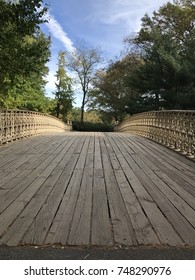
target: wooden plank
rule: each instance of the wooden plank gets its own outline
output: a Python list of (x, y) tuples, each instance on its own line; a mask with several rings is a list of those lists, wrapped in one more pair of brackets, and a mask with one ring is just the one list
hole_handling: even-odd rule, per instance
[[(116, 146), (113, 147), (112, 144), (113, 143), (111, 139), (111, 141), (108, 141), (112, 138), (108, 136), (110, 135), (108, 133), (106, 138), (105, 136), (104, 139), (104, 143), (106, 144), (103, 144), (107, 147), (112, 147), (112, 149), (110, 153), (108, 149), (107, 152), (109, 155), (110, 160), (112, 167), (113, 170), (120, 170), (122, 169), (120, 164), (117, 158), (116, 154), (118, 151)], [(115, 151), (114, 149), (115, 147)]]
[(69, 245), (89, 245), (90, 243), (91, 231), (91, 220), (92, 198), (93, 176), (93, 169), (85, 169), (82, 178), (81, 186), (78, 198), (75, 209), (74, 215), (72, 220), (71, 227), (67, 243)]
[(106, 146), (104, 139), (106, 138), (101, 134), (100, 141), (100, 146), (102, 154), (103, 167), (106, 186), (106, 190), (108, 198), (108, 204), (110, 216), (115, 243), (120, 244), (136, 244), (136, 240), (134, 239), (134, 235), (132, 226), (126, 209), (120, 193), (119, 188), (114, 175), (108, 153), (111, 152), (113, 153), (113, 148), (108, 141)]
[[(89, 245), (91, 236), (91, 226), (92, 206), (93, 184), (93, 179), (94, 157), (94, 141), (91, 141), (92, 139), (88, 137), (85, 143), (83, 148), (82, 153), (85, 153), (86, 159), (83, 154), (80, 156), (85, 164), (84, 167), (84, 173), (83, 173), (81, 185), (77, 201), (69, 235), (68, 239), (67, 244), (72, 245)], [(78, 169), (78, 162), (76, 167)], [(82, 167), (84, 166), (79, 166)]]
[(144, 143), (145, 146), (150, 147), (154, 152), (154, 150), (158, 151), (166, 156), (168, 155), (168, 157), (167, 157), (170, 163), (174, 163), (174, 165), (179, 167), (179, 168), (183, 167), (183, 171), (188, 170), (193, 172), (194, 170), (194, 165), (195, 163), (186, 157), (179, 153), (165, 146), (155, 142), (148, 139), (142, 138), (143, 137), (138, 137), (138, 141), (141, 143)]
[(93, 204), (92, 215), (91, 244), (94, 245), (105, 246), (109, 246), (113, 245), (113, 239), (112, 232), (111, 223), (109, 215), (109, 211), (107, 201), (107, 197), (105, 185), (104, 174), (102, 169), (94, 169), (93, 195)]
[(139, 169), (135, 163), (130, 166), (127, 162), (129, 156), (121, 143), (117, 141), (117, 137), (116, 139), (114, 139), (116, 144), (121, 151), (121, 153), (125, 158), (118, 157), (120, 163), (123, 168), (124, 172), (136, 195), (146, 214), (148, 218), (152, 224), (162, 244), (168, 244), (174, 246), (183, 244), (181, 239), (175, 231), (171, 224), (167, 220), (157, 206), (155, 202), (143, 185), (144, 181), (140, 182), (140, 174), (143, 170)]
[[(42, 178), (41, 177), (39, 181), (36, 181), (36, 185), (32, 185), (32, 188), (38, 185), (39, 184), (40, 186), (38, 191), (34, 197), (29, 203), (27, 207), (25, 207), (21, 214), (17, 218), (1, 239), (1, 244), (6, 244), (9, 246), (15, 246), (19, 244), (26, 231), (27, 231), (33, 221), (34, 217), (36, 216), (46, 200), (53, 188), (53, 186), (58, 179), (61, 173), (58, 169), (57, 173), (55, 170), (53, 173), (44, 183)], [(35, 236), (37, 236), (39, 232), (36, 232)]]
[[(194, 204), (195, 204), (194, 200), (195, 192), (195, 188), (193, 188), (184, 181), (178, 180), (178, 176), (175, 176), (173, 172), (169, 171), (170, 172), (165, 172), (168, 170), (165, 167), (161, 168), (162, 166), (161, 164), (157, 164), (157, 163), (156, 159), (152, 160), (152, 156), (148, 157), (144, 155), (143, 154), (143, 145), (142, 148), (136, 145), (136, 143), (132, 142), (130, 143), (133, 145), (139, 150), (137, 154), (141, 160), (141, 162), (145, 163), (154, 173), (174, 191), (188, 203), (194, 210)], [(160, 157), (159, 159), (159, 163), (160, 163)]]
[[(72, 220), (74, 213), (76, 203), (80, 187), (82, 176), (82, 170), (78, 169), (73, 171), (73, 173), (70, 181), (68, 185), (65, 193), (63, 197), (55, 218), (54, 223), (54, 226), (51, 227), (48, 238), (46, 238), (46, 242), (48, 245), (50, 241), (53, 244), (57, 244), (66, 245), (69, 233)], [(54, 227), (55, 231), (52, 231)], [(55, 224), (59, 224), (56, 226)]]
[[(1, 213), (10, 205), (17, 199), (17, 197), (21, 195), (29, 186), (38, 176), (37, 171), (30, 173), (30, 176), (28, 172), (27, 175), (29, 175), (25, 178), (23, 179), (19, 178), (16, 178), (11, 181), (12, 184), (11, 188), (12, 187), (4, 196), (0, 198), (0, 213)], [(11, 183), (9, 182), (8, 182), (9, 184)]]
[[(172, 183), (168, 185), (163, 182), (156, 174), (154, 171), (149, 168), (143, 159), (144, 158), (140, 159), (140, 156), (134, 155), (132, 155), (132, 161), (130, 157), (129, 159), (131, 160), (130, 163), (131, 165), (133, 163), (133, 159), (140, 167), (150, 179), (157, 187), (168, 199), (172, 201), (173, 205), (178, 209), (191, 224), (195, 227), (195, 213), (193, 209), (195, 209), (195, 202), (194, 197), (189, 194), (184, 190), (177, 185)], [(128, 153), (128, 149), (129, 147), (124, 139), (123, 143), (125, 143), (125, 146)]]
[(23, 240), (22, 239), (22, 244), (29, 244), (40, 245), (44, 244), (44, 241), (46, 237), (48, 231), (52, 223), (54, 217), (60, 204), (63, 195), (66, 189), (66, 187), (72, 174), (72, 172), (70, 171), (66, 173), (60, 178), (60, 176), (62, 172), (62, 170), (56, 170), (56, 172), (60, 174), (59, 175), (56, 179), (55, 184), (51, 192), (48, 196), (47, 199), (37, 215), (34, 219), (34, 220), (30, 227), (27, 231)]
[(74, 151), (76, 155), (77, 154), (80, 154), (84, 143), (85, 138), (83, 134), (82, 136), (80, 133), (79, 141), (80, 140), (76, 147)]
[[(163, 213), (166, 218), (170, 221), (172, 225), (187, 244), (195, 241), (194, 229), (193, 228), (180, 213), (178, 210), (176, 210), (166, 197), (161, 192), (157, 190), (157, 188), (154, 183), (151, 179), (151, 173), (149, 178), (146, 175), (140, 167), (129, 157), (127, 158), (126, 158), (129, 164), (132, 168), (136, 175), (145, 187), (149, 193)], [(124, 147), (125, 149), (126, 145), (123, 141), (123, 149)], [(126, 155), (128, 154), (127, 149), (125, 153)]]
[[(17, 197), (21, 195), (25, 196), (27, 193), (27, 202), (28, 200), (29, 195), (31, 195), (31, 191), (29, 193), (29, 189), (31, 190), (31, 183), (38, 178), (42, 177), (46, 179), (53, 171), (56, 166), (64, 155), (64, 153), (62, 153), (58, 156), (56, 160), (55, 159), (52, 155), (48, 154), (47, 158), (39, 165), (37, 166), (35, 170), (29, 170), (27, 169), (20, 173), (20, 176), (17, 177), (7, 183), (8, 187), (11, 190), (4, 195), (6, 196), (1, 197), (0, 200), (1, 204), (0, 205), (0, 213), (14, 201)], [(61, 152), (63, 148), (61, 146)], [(65, 151), (66, 153), (66, 148)]]
[[(8, 149), (6, 149), (6, 146), (1, 147), (0, 150), (4, 151), (3, 156), (4, 154), (2, 163), (1, 161), (0, 164), (0, 170), (4, 170), (5, 171), (6, 169), (10, 170), (10, 168), (12, 168), (16, 169), (19, 165), (19, 159), (22, 159), (26, 157), (26, 154), (31, 155), (35, 154), (37, 149), (37, 145), (38, 147), (43, 146), (41, 147), (45, 149), (45, 144), (48, 142), (47, 139), (42, 140), (42, 142), (41, 143), (39, 137), (36, 138), (35, 137), (33, 142), (32, 139), (26, 139), (18, 142), (12, 143), (12, 148)], [(6, 154), (5, 152), (6, 150)]]
[(108, 198), (108, 203), (110, 211), (111, 218), (114, 235), (114, 239), (117, 244), (131, 245), (135, 245), (136, 241), (134, 235), (133, 229), (127, 210), (125, 206), (116, 180), (110, 162), (109, 157), (106, 153), (102, 155), (103, 161), (104, 173), (105, 179)]
[[(154, 155), (152, 156), (158, 160), (160, 157), (160, 162), (164, 164), (166, 167), (168, 169), (172, 171), (184, 180), (189, 183), (194, 187), (195, 187), (195, 183), (193, 179), (189, 177), (189, 172), (188, 175), (185, 175), (185, 169), (186, 167), (187, 169), (187, 165), (185, 165), (185, 168), (180, 166), (183, 163), (176, 160), (176, 162), (173, 160), (174, 158), (167, 155), (166, 153), (169, 149), (165, 147), (162, 148), (164, 149), (160, 151), (149, 146), (151, 148), (147, 148), (148, 153)], [(188, 170), (190, 170), (194, 175), (195, 166), (195, 162), (193, 167), (193, 165), (190, 166)], [(180, 156), (182, 160), (182, 156), (180, 154)]]
[(133, 146), (134, 144), (137, 150), (138, 148), (138, 152), (139, 156), (147, 165), (149, 167), (158, 175), (163, 173), (166, 177), (167, 179), (169, 178), (173, 183), (178, 185), (183, 189), (194, 197), (195, 197), (195, 188), (178, 176), (173, 170), (169, 170), (166, 165), (162, 163), (160, 156), (158, 157), (153, 157), (153, 155), (150, 151), (146, 150), (149, 153), (145, 152), (144, 153), (145, 148), (144, 145), (137, 145), (138, 144), (133, 141)]
[(165, 244), (173, 246), (186, 245), (193, 246), (195, 242), (195, 211), (194, 163), (182, 158), (178, 155), (174, 158), (174, 152), (156, 144), (143, 138), (127, 134), (105, 133), (74, 133), (40, 136), (16, 142), (0, 148), (0, 177), (0, 245), (14, 246), (23, 245), (51, 245), (55, 244), (68, 245), (102, 246), (125, 245), (158, 245)]
[[(109, 155), (114, 171), (122, 196), (130, 218), (135, 233), (135, 237), (138, 243), (138, 244), (142, 245), (143, 244), (147, 245), (152, 244), (160, 244), (160, 242), (156, 234), (151, 225), (149, 220), (145, 214), (137, 198), (125, 176), (124, 172), (121, 169), (121, 167), (116, 154), (115, 155), (114, 159), (112, 153)], [(120, 152), (118, 148), (113, 141), (111, 137), (106, 137), (106, 142), (109, 141), (115, 151), (119, 154)], [(114, 168), (115, 166), (119, 168)]]
[[(19, 178), (12, 180), (13, 188), (8, 192), (6, 194), (3, 198), (1, 198), (3, 202), (0, 206), (1, 212), (6, 210), (7, 216), (8, 217), (4, 217), (4, 213), (2, 214), (0, 218), (4, 219), (4, 226), (7, 225), (7, 227), (13, 222), (24, 208), (29, 201), (35, 194), (39, 189), (47, 178), (51, 173), (50, 174), (51, 169), (47, 168), (47, 174), (45, 171), (45, 177), (43, 176), (38, 176), (37, 171), (37, 169), (33, 172), (26, 178), (20, 182), (18, 180)], [(15, 211), (12, 212), (13, 207), (15, 207), (15, 205), (18, 206)], [(48, 163), (44, 163), (47, 165), (44, 167), (47, 167)], [(1, 235), (1, 230), (0, 233)]]
[(60, 169), (54, 169), (54, 173), (55, 172), (60, 175), (55, 183), (54, 187), (48, 197), (40, 211), (33, 222), (30, 229), (28, 229), (28, 230), (23, 241), (21, 242), (24, 244), (44, 244), (44, 241), (49, 231), (49, 228), (52, 226), (53, 220), (60, 205), (64, 194), (65, 193), (73, 173), (73, 171), (78, 160), (78, 154), (73, 155), (72, 153), (72, 157), (69, 158), (68, 168), (64, 170)]
[(78, 169), (84, 169), (85, 163), (86, 158), (89, 144), (89, 137), (87, 137), (84, 139), (84, 143), (80, 152), (79, 158), (77, 164), (75, 168)]
[[(166, 184), (153, 172), (137, 157), (135, 158), (137, 163), (141, 168), (154, 184), (164, 195), (167, 199), (171, 201), (171, 202), (184, 217), (188, 220), (191, 225), (195, 227), (195, 211), (192, 209), (195, 209), (195, 201), (193, 197), (189, 194), (175, 185), (171, 185), (174, 187), (174, 192), (170, 187), (170, 183), (169, 186)], [(180, 195), (182, 196), (180, 198), (179, 194)], [(182, 197), (183, 194), (183, 199)], [(185, 202), (187, 201), (188, 203)]]
[[(57, 164), (56, 169), (60, 169), (64, 170), (68, 167), (67, 166), (71, 160), (72, 155), (73, 155), (76, 148), (80, 140), (78, 137), (72, 137), (71, 141), (67, 144), (65, 148), (67, 151), (65, 155), (64, 154), (60, 162)], [(78, 155), (76, 152), (77, 157), (78, 159)]]
[(125, 176), (124, 172), (121, 170), (115, 170), (114, 172), (123, 197), (124, 202), (128, 212), (133, 228), (135, 233), (135, 237), (139, 245), (158, 245), (161, 243), (160, 242), (148, 218), (145, 214), (143, 209), (131, 187)]
[[(19, 214), (24, 208), (24, 204), (20, 202), (15, 202), (17, 203), (11, 204), (8, 208), (7, 210), (2, 213), (1, 212), (0, 219), (0, 226), (1, 224), (0, 231), (0, 237), (5, 233), (7, 232), (7, 228), (8, 228), (10, 224), (12, 224), (15, 219), (16, 219)], [(2, 239), (0, 239), (0, 245), (2, 245)]]
[(102, 166), (102, 161), (100, 147), (99, 138), (98, 134), (95, 134), (95, 148), (94, 163), (94, 169), (100, 169), (104, 168)]
[(94, 141), (95, 137), (93, 132), (93, 135), (90, 135), (89, 147), (88, 148), (88, 153), (94, 154), (94, 148), (95, 150)]
[[(43, 146), (41, 145), (38, 149), (39, 144), (34, 146), (38, 148), (34, 151), (33, 157), (28, 158), (25, 153), (24, 155), (25, 159), (24, 163), (18, 164), (11, 168), (12, 165), (6, 168), (10, 171), (5, 172), (3, 177), (1, 181), (0, 182), (0, 187), (4, 186), (4, 188), (12, 188), (12, 183), (5, 186), (4, 185), (16, 177), (20, 177), (24, 178), (31, 172), (25, 171), (28, 170), (28, 169), (32, 171), (35, 169), (40, 161), (42, 162), (49, 156), (47, 155), (52, 153), (53, 149), (57, 149), (56, 148), (55, 144), (59, 142), (59, 139), (55, 141), (51, 141), (49, 137), (45, 137), (47, 138), (47, 147), (43, 141)], [(39, 139), (35, 138), (35, 142), (39, 141), (37, 140)], [(61, 145), (61, 142), (58, 144)]]
[[(77, 197), (79, 196), (80, 192), (80, 184), (81, 186), (81, 196), (82, 198), (82, 193), (83, 187), (85, 190), (86, 184), (88, 181), (89, 184), (90, 180), (85, 182), (85, 178), (82, 185), (81, 183), (82, 181), (83, 169), (85, 165), (90, 138), (88, 137), (85, 139), (83, 138), (82, 146), (79, 142), (80, 148), (76, 147), (76, 152), (77, 154), (79, 150), (79, 158), (77, 164), (76, 164), (74, 173), (67, 190), (67, 191), (64, 196), (58, 212), (56, 216), (57, 220), (53, 223), (53, 227), (58, 229), (58, 233), (59, 232), (59, 228), (66, 228), (66, 230), (61, 233), (55, 235), (51, 228), (51, 230), (50, 235), (49, 233), (47, 241), (48, 243), (52, 238), (52, 234), (53, 236), (54, 234), (53, 239), (57, 243), (64, 244), (68, 243), (69, 229), (71, 226), (71, 224), (74, 228), (74, 217), (77, 217), (77, 213), (78, 211), (76, 207), (77, 201)], [(72, 234), (71, 230), (70, 233), (70, 238), (69, 242), (76, 242), (78, 241), (73, 241), (75, 238)], [(76, 211), (76, 213), (74, 216), (74, 211)], [(56, 226), (56, 223), (58, 223), (58, 226)], [(81, 172), (76, 172), (77, 170)], [(81, 202), (82, 199), (78, 201)], [(71, 189), (74, 188), (74, 190)]]

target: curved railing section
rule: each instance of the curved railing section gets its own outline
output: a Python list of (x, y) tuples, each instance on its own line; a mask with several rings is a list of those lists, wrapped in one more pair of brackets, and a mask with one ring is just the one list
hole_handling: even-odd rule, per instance
[(44, 114), (38, 112), (19, 110), (12, 110), (0, 109), (0, 145), (20, 138), (32, 136), (37, 134), (44, 133), (52, 131), (71, 131), (71, 125), (65, 123), (55, 117)]
[(138, 114), (131, 116), (115, 127), (115, 131), (126, 132), (142, 136), (167, 146), (186, 155), (191, 158), (195, 158), (195, 111), (183, 111), (175, 110), (171, 111), (164, 110), (160, 111), (147, 112)]

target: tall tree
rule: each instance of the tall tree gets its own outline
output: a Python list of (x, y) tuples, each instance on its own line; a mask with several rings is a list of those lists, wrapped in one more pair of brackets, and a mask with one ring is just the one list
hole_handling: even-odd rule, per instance
[(57, 80), (56, 87), (55, 95), (56, 103), (56, 107), (55, 109), (57, 118), (62, 117), (66, 122), (68, 113), (72, 108), (73, 96), (73, 92), (71, 86), (71, 79), (67, 74), (65, 69), (66, 65), (66, 62), (65, 57), (66, 53), (61, 51), (58, 55), (58, 69), (56, 75)]
[(75, 52), (70, 55), (69, 60), (69, 68), (75, 72), (76, 72), (79, 82), (80, 83), (83, 95), (82, 101), (81, 112), (81, 123), (83, 123), (84, 117), (84, 108), (88, 101), (88, 95), (91, 85), (92, 81), (93, 81), (96, 68), (98, 64), (101, 60), (101, 53), (99, 49), (97, 48), (91, 48), (84, 46), (80, 47), (78, 47)]
[[(137, 46), (144, 63), (137, 72), (137, 78), (136, 85), (142, 92), (155, 97), (155, 110), (161, 107), (168, 108), (176, 108), (189, 109), (195, 106), (194, 88), (195, 74), (195, 54), (194, 50), (195, 36), (194, 19), (195, 21), (195, 10), (193, 4), (194, 1), (179, 0), (172, 3), (168, 3), (164, 5), (156, 12), (154, 12), (152, 17), (145, 15), (142, 21), (142, 28), (136, 37), (127, 39), (128, 42)], [(185, 100), (188, 102), (183, 102)]]
[(31, 75), (38, 75), (40, 78), (46, 75), (48, 68), (44, 65), (49, 61), (50, 53), (49, 48), (51, 40), (41, 33), (39, 25), (45, 21), (44, 16), (48, 8), (42, 8), (43, 1), (39, 0), (29, 1), (31, 0), (9, 1), (0, 0), (0, 82), (1, 86), (0, 91), (0, 102), (2, 106), (11, 90), (18, 85), (22, 86), (24, 78), (28, 80)]
[(138, 92), (132, 87), (131, 82), (132, 77), (135, 70), (141, 62), (137, 56), (133, 55), (127, 55), (120, 60), (110, 63), (107, 69), (99, 70), (96, 73), (96, 78), (93, 83), (93, 88), (90, 92), (91, 101), (90, 106), (100, 110), (102, 115), (105, 120), (105, 115), (107, 115), (109, 120), (111, 116), (116, 122), (122, 120), (127, 113), (133, 113), (132, 109), (133, 110), (131, 102), (138, 97)]

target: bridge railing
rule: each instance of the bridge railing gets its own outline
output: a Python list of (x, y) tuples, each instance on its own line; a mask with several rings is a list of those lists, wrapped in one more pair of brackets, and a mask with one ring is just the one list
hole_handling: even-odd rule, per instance
[(171, 111), (163, 110), (161, 111), (155, 111), (142, 113), (131, 116), (126, 119), (121, 123), (115, 127), (115, 131), (132, 133), (138, 135), (145, 137), (169, 147), (186, 155), (191, 158), (195, 158), (195, 111), (185, 111), (173, 110)]
[(25, 137), (33, 136), (34, 135), (51, 131), (70, 131), (72, 127), (56, 118), (48, 115), (37, 112), (28, 111), (20, 110), (10, 110), (0, 109), (0, 146), (4, 143)]

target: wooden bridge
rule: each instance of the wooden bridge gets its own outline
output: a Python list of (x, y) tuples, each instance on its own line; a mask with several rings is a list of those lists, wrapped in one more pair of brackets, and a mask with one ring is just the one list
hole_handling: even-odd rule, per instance
[[(82, 133), (65, 131), (67, 132), (51, 132), (9, 143), (0, 147), (0, 245), (16, 246), (21, 245), (62, 245), (127, 246), (150, 245), (195, 246), (195, 162), (164, 146), (137, 135), (122, 132), (110, 133)], [(193, 142), (190, 151), (193, 157)]]

